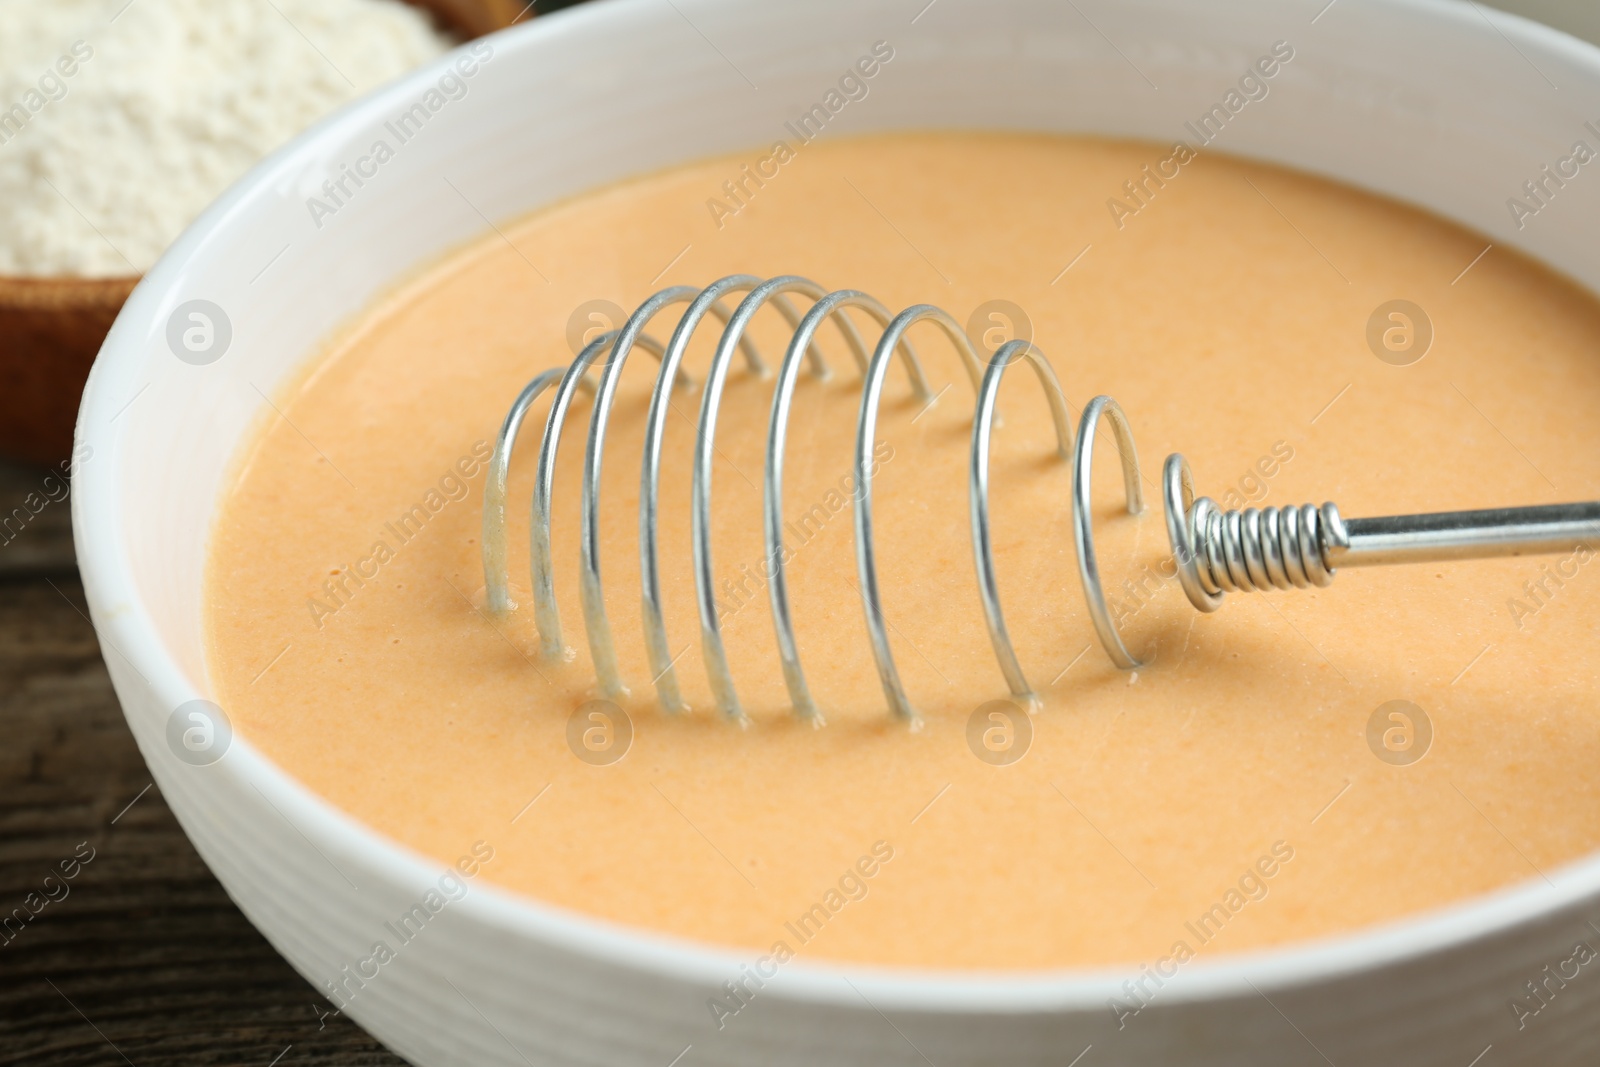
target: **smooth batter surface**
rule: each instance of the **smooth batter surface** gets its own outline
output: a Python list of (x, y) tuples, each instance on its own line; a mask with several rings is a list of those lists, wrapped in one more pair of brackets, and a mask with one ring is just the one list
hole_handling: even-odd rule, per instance
[[(982, 969), (1155, 962), (1182, 945), (1198, 958), (1348, 931), (1538, 876), (1600, 844), (1600, 565), (1588, 556), (1342, 572), (1329, 590), (1231, 596), (1218, 615), (1197, 616), (1175, 584), (1143, 575), (1167, 553), (1156, 483), (1166, 453), (1185, 451), (1202, 492), (1232, 504), (1336, 501), (1347, 516), (1585, 499), (1600, 491), (1600, 307), (1573, 285), (1497, 247), (1473, 264), (1487, 241), (1415, 210), (1319, 180), (1205, 153), (1130, 214), (1106, 203), (1171, 150), (1143, 143), (946, 133), (807, 144), (719, 226), (706, 202), (766, 152), (709, 161), (596, 192), (503, 227), (372, 310), (279, 403), (222, 506), (209, 566), (209, 640), (215, 694), (241, 733), (310, 787), (383, 833), (448, 864), (479, 839), (495, 850), (481, 877), (567, 909), (763, 955), (781, 941), (800, 959)], [(819, 730), (789, 719), (764, 588), (724, 594), (724, 630), (750, 729), (715, 718), (700, 659), (688, 540), (689, 459), (700, 394), (679, 395), (667, 435), (661, 536), (670, 640), (692, 715), (670, 720), (656, 708), (639, 633), (637, 502), (642, 418), (656, 363), (640, 350), (627, 367), (606, 450), (601, 563), (636, 736), (619, 764), (591, 767), (568, 748), (567, 721), (593, 683), (576, 591), (578, 475), (590, 406), (576, 402), (554, 492), (557, 589), (570, 661), (540, 660), (528, 591), (527, 514), (546, 402), (537, 405), (511, 473), (513, 616), (485, 618), (479, 546), (484, 453), (514, 395), (535, 372), (569, 361), (568, 316), (594, 298), (631, 308), (656, 288), (737, 273), (803, 273), (830, 287), (862, 287), (896, 309), (927, 300), (966, 317), (995, 298), (1024, 308), (1076, 411), (1096, 393), (1116, 395), (1132, 419), (1152, 507), (1138, 520), (1119, 513), (1121, 485), (1108, 443), (1096, 463), (1097, 532), (1107, 585), (1143, 584), (1120, 598), (1129, 645), (1150, 661), (1137, 675), (1115, 671), (1094, 639), (1074, 567), (1066, 465), (1053, 457), (1047, 409), (1032, 374), (1015, 369), (1002, 394), (992, 498), (1001, 595), (1022, 666), (1043, 698), (1027, 756), (1007, 767), (979, 761), (966, 741), (972, 710), (1007, 693), (984, 630), (968, 535), (966, 465), (972, 390), (933, 326), (913, 331), (940, 400), (924, 412), (896, 368), (886, 390), (875, 510), (882, 586), (900, 673), (928, 724), (914, 733), (885, 714), (857, 594), (849, 507), (832, 502), (850, 466), (860, 380), (835, 332), (820, 335), (836, 374), (798, 389), (785, 491), (791, 521), (821, 503), (828, 517), (789, 567), (801, 652), (828, 724)], [(715, 554), (719, 583), (761, 563), (760, 480), (771, 384), (733, 370), (716, 439)], [(1424, 307), (1436, 334), (1426, 358), (1405, 368), (1379, 361), (1366, 342), (1373, 309), (1399, 297)], [(1368, 719), (1390, 700), (1413, 701), (1432, 722), (1432, 749), (1410, 766), (1383, 762), (1368, 744)], [(774, 364), (788, 333), (770, 309), (752, 331)], [(417, 505), (427, 520), (403, 542), (391, 525)], [(702, 381), (712, 329), (688, 360)]]

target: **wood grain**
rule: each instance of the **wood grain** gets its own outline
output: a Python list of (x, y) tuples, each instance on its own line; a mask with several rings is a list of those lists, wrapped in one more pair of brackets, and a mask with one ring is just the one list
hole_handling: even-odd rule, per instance
[[(405, 1063), (344, 1017), (318, 1018), (331, 1007), (270, 946), (241, 914), (195, 852), (151, 781), (117, 704), (86, 611), (71, 552), (68, 501), (58, 500), (0, 532), (0, 919), (13, 918), (0, 934), (0, 1065), (47, 1067), (238, 1065), (397, 1065)], [(45, 469), (0, 464), (0, 515), (6, 515), (45, 483)], [(46, 877), (89, 848), (94, 856), (72, 879), (51, 885), (58, 900), (43, 904)]]

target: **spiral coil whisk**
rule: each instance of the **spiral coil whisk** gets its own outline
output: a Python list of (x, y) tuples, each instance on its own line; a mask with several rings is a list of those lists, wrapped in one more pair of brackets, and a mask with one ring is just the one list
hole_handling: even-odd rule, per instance
[[(833, 319), (863, 377), (853, 473), (855, 551), (861, 599), (879, 677), (891, 713), (917, 722), (896, 668), (880, 597), (873, 533), (872, 478), (878, 411), (891, 362), (898, 353), (912, 394), (927, 403), (934, 399), (906, 330), (923, 320), (939, 326), (962, 360), (976, 397), (970, 451), (969, 514), (981, 601), (993, 650), (1013, 698), (1030, 709), (1038, 703), (1009, 639), (996, 581), (988, 505), (989, 453), (999, 388), (1006, 368), (1020, 361), (1032, 366), (1051, 410), (1057, 454), (1072, 465), (1071, 511), (1080, 577), (1092, 623), (1111, 660), (1125, 670), (1140, 666), (1117, 631), (1099, 576), (1090, 518), (1092, 453), (1099, 424), (1109, 421), (1120, 454), (1127, 511), (1136, 516), (1144, 510), (1140, 468), (1129, 422), (1115, 399), (1101, 395), (1086, 405), (1074, 431), (1062, 385), (1044, 354), (1027, 340), (1005, 342), (984, 363), (955, 319), (934, 305), (917, 304), (896, 314), (858, 289), (830, 291), (799, 275), (764, 279), (741, 273), (704, 287), (672, 286), (649, 297), (621, 326), (594, 339), (567, 366), (540, 373), (517, 396), (498, 435), (485, 490), (482, 548), (489, 611), (510, 611), (506, 539), (507, 473), (513, 448), (534, 401), (555, 389), (538, 454), (532, 505), (531, 550), (533, 605), (542, 655), (559, 658), (562, 646), (550, 546), (551, 487), (567, 413), (580, 387), (593, 395), (581, 490), (579, 598), (598, 686), (606, 698), (625, 695), (603, 596), (599, 558), (599, 490), (606, 432), (622, 369), (634, 348), (644, 348), (660, 362), (645, 425), (639, 519), (643, 634), (659, 703), (670, 713), (685, 710), (665, 632), (657, 541), (662, 443), (673, 391), (693, 389), (681, 364), (691, 339), (708, 313), (723, 324), (702, 391), (692, 474), (691, 535), (702, 653), (717, 706), (726, 717), (745, 722), (721, 637), (710, 537), (712, 474), (718, 416), (726, 379), (738, 353), (756, 376), (772, 373), (745, 331), (755, 314), (770, 302), (794, 331), (775, 379), (766, 447), (763, 510), (768, 593), (786, 685), (795, 714), (820, 723), (821, 714), (809, 692), (790, 615), (782, 514), (783, 466), (793, 393), (803, 365), (820, 380), (832, 374), (814, 340), (824, 323)], [(1175, 453), (1162, 471), (1166, 522), (1180, 585), (1197, 609), (1214, 612), (1225, 593), (1329, 585), (1337, 567), (1554, 551), (1600, 537), (1600, 502), (1345, 521), (1333, 504), (1223, 512), (1210, 498), (1195, 498), (1189, 464)], [(665, 345), (643, 331), (657, 316), (674, 305), (686, 305)], [(870, 316), (883, 331), (870, 353), (848, 311)], [(813, 301), (802, 316), (790, 294)], [(745, 293), (731, 311), (723, 298)]]
[[(1036, 699), (1012, 648), (1000, 604), (990, 535), (988, 497), (989, 446), (999, 386), (1007, 366), (1020, 361), (1032, 366), (1050, 405), (1058, 453), (1076, 472), (1073, 506), (1079, 565), (1092, 619), (1115, 662), (1137, 667), (1113, 626), (1096, 567), (1088, 508), (1090, 459), (1098, 423), (1109, 419), (1121, 453), (1128, 511), (1143, 510), (1140, 470), (1128, 421), (1114, 399), (1099, 397), (1085, 408), (1076, 436), (1060, 381), (1041, 351), (1024, 340), (1002, 345), (985, 365), (956, 321), (942, 309), (921, 303), (894, 315), (874, 297), (857, 290), (830, 291), (802, 277), (761, 278), (734, 274), (703, 289), (685, 286), (666, 288), (646, 300), (622, 326), (588, 343), (568, 367), (540, 373), (518, 395), (497, 438), (485, 492), (483, 555), (489, 611), (510, 611), (505, 527), (507, 472), (512, 450), (531, 406), (546, 390), (555, 389), (538, 455), (533, 496), (531, 546), (534, 611), (543, 655), (561, 655), (561, 622), (554, 599), (550, 539), (551, 484), (568, 408), (580, 387), (594, 393), (581, 490), (580, 601), (599, 690), (611, 698), (624, 693), (604, 601), (599, 562), (599, 488), (607, 426), (622, 368), (635, 346), (647, 349), (660, 364), (645, 423), (639, 518), (644, 638), (659, 702), (668, 712), (685, 710), (666, 637), (657, 542), (661, 449), (672, 392), (692, 387), (680, 365), (692, 336), (709, 313), (723, 324), (702, 390), (691, 494), (691, 536), (703, 656), (717, 706), (729, 718), (745, 718), (727, 662), (716, 605), (710, 517), (716, 427), (724, 385), (737, 352), (755, 375), (771, 374), (745, 331), (755, 313), (770, 302), (794, 330), (776, 375), (765, 459), (764, 522), (769, 598), (792, 709), (803, 718), (821, 718), (806, 682), (789, 607), (782, 511), (783, 464), (793, 393), (803, 365), (819, 379), (832, 374), (814, 340), (826, 321), (833, 319), (864, 379), (854, 461), (854, 524), (859, 588), (884, 696), (895, 716), (914, 721), (917, 717), (902, 686), (889, 642), (879, 589), (873, 533), (872, 480), (878, 409), (891, 363), (897, 354), (914, 397), (933, 400), (918, 354), (904, 333), (918, 322), (934, 322), (958, 352), (977, 398), (971, 449), (970, 509), (975, 558), (986, 621), (999, 665), (1015, 699), (1032, 705)], [(687, 304), (665, 346), (643, 332), (656, 315), (676, 304)], [(883, 332), (870, 353), (848, 311), (872, 317)], [(790, 293), (814, 302), (804, 316), (792, 305)], [(722, 299), (738, 292), (746, 295), (731, 312)]]

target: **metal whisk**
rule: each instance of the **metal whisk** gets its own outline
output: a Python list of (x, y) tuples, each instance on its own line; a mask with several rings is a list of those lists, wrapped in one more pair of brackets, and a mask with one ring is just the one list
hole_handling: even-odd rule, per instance
[[(661, 449), (672, 392), (694, 387), (680, 365), (692, 336), (709, 312), (724, 324), (703, 388), (692, 478), (691, 531), (702, 653), (716, 703), (726, 717), (745, 722), (721, 637), (710, 538), (712, 472), (720, 399), (737, 350), (753, 374), (771, 373), (745, 331), (754, 314), (770, 302), (793, 328), (772, 399), (765, 461), (764, 526), (768, 593), (786, 685), (795, 714), (819, 723), (822, 718), (807, 685), (790, 615), (782, 516), (783, 463), (793, 393), (803, 362), (819, 380), (831, 376), (814, 336), (830, 317), (836, 323), (864, 379), (856, 437), (853, 481), (855, 549), (860, 593), (879, 677), (891, 713), (914, 724), (918, 719), (898, 676), (883, 613), (874, 551), (871, 462), (880, 401), (891, 361), (898, 352), (913, 395), (928, 402), (933, 397), (906, 330), (924, 320), (937, 324), (960, 356), (976, 395), (970, 452), (969, 508), (975, 566), (990, 641), (1013, 699), (1032, 709), (1038, 702), (1012, 647), (1000, 603), (990, 532), (988, 493), (990, 443), (999, 388), (1006, 368), (1020, 360), (1032, 366), (1051, 409), (1058, 456), (1073, 463), (1071, 509), (1079, 572), (1091, 620), (1111, 660), (1123, 670), (1140, 667), (1117, 631), (1099, 576), (1090, 517), (1092, 453), (1098, 425), (1109, 420), (1119, 450), (1128, 514), (1144, 511), (1139, 462), (1128, 419), (1114, 399), (1101, 395), (1084, 407), (1075, 435), (1062, 387), (1045, 355), (1026, 340), (1003, 343), (985, 365), (954, 318), (934, 305), (917, 304), (895, 315), (872, 296), (857, 290), (829, 291), (804, 277), (732, 275), (703, 288), (672, 286), (646, 299), (621, 328), (597, 337), (566, 367), (537, 375), (516, 398), (497, 438), (486, 485), (482, 550), (489, 611), (510, 612), (505, 524), (508, 464), (527, 412), (540, 394), (556, 388), (539, 451), (532, 506), (531, 550), (534, 608), (542, 655), (560, 657), (562, 644), (550, 551), (551, 486), (566, 415), (579, 387), (594, 393), (581, 490), (580, 601), (599, 690), (607, 697), (625, 696), (603, 597), (599, 560), (599, 488), (606, 430), (622, 368), (634, 347), (644, 347), (661, 363), (646, 418), (639, 519), (644, 638), (659, 702), (668, 712), (686, 711), (665, 633), (657, 542)], [(1214, 612), (1226, 592), (1328, 585), (1337, 567), (1559, 551), (1600, 536), (1600, 503), (1344, 521), (1333, 504), (1224, 513), (1208, 498), (1195, 499), (1188, 463), (1176, 453), (1165, 464), (1163, 484), (1167, 525), (1181, 586), (1197, 609)], [(643, 332), (658, 313), (676, 304), (687, 304), (665, 346)], [(871, 355), (847, 310), (867, 314), (883, 329)], [(795, 293), (814, 302), (802, 316), (788, 296)], [(721, 298), (746, 293), (731, 312)], [(598, 384), (586, 375), (600, 366)]]

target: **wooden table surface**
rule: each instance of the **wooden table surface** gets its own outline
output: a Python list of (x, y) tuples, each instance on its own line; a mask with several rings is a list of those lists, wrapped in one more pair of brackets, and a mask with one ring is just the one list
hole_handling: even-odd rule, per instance
[[(400, 1065), (404, 1062), (343, 1016), (318, 1021), (329, 1005), (249, 924), (198, 856), (156, 789), (117, 704), (86, 610), (72, 554), (68, 500), (48, 503), (14, 536), (18, 520), (0, 530), (0, 918), (0, 983), (0, 1064), (45, 1067), (236, 1065), (291, 1067), (308, 1064)], [(0, 463), (0, 521), (35, 491), (44, 499), (46, 469)], [(69, 882), (44, 880), (74, 856), (93, 856)]]

